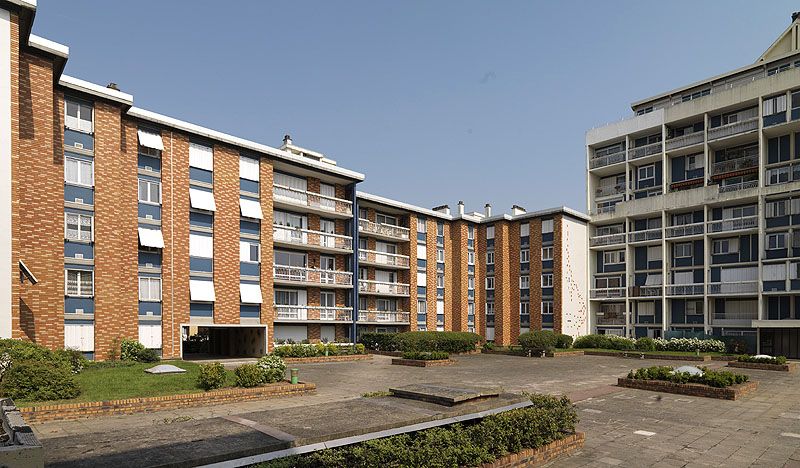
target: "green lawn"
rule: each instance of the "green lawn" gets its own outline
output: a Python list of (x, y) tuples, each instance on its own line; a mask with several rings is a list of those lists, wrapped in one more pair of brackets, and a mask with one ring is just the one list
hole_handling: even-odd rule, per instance
[[(81, 394), (76, 399), (42, 402), (38, 404), (53, 404), (82, 402), (169, 395), (203, 391), (197, 387), (196, 380), (199, 373), (199, 364), (183, 361), (162, 361), (163, 364), (173, 364), (188, 371), (181, 374), (155, 375), (144, 372), (144, 370), (160, 363), (136, 363), (130, 366), (108, 367), (102, 365), (98, 366), (90, 364), (80, 373), (75, 376), (77, 382), (81, 389)], [(235, 382), (234, 372), (226, 370), (227, 376), (226, 386), (233, 386)], [(16, 403), (20, 406), (34, 406), (38, 402), (20, 401)]]

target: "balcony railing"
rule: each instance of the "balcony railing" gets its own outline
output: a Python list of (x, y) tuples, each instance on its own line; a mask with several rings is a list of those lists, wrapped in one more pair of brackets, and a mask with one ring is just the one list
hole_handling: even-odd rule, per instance
[(792, 163), (792, 164), (776, 168), (771, 168), (767, 170), (766, 175), (765, 184), (769, 186), (787, 183), (800, 180), (800, 164), (796, 163)]
[(666, 238), (673, 238), (704, 234), (705, 223), (697, 223), (673, 226), (666, 227)]
[(644, 241), (657, 240), (662, 238), (662, 228), (654, 228), (656, 229), (651, 229), (639, 231), (636, 231), (628, 233), (628, 242), (640, 242)]
[(660, 285), (653, 285), (649, 286), (636, 286), (630, 287), (629, 295), (632, 297), (649, 297), (660, 296), (662, 295), (663, 287)]
[(611, 196), (625, 193), (625, 184), (619, 184), (613, 185), (599, 186), (596, 190), (595, 194), (596, 198)]
[(408, 284), (387, 282), (361, 279), (359, 282), (359, 292), (364, 293), (407, 296), (410, 292), (410, 288)]
[(619, 233), (617, 234), (612, 234), (599, 236), (595, 236), (590, 239), (590, 246), (604, 246), (625, 243), (626, 235), (625, 233)]
[(734, 172), (746, 169), (757, 167), (759, 163), (759, 155), (750, 155), (730, 160), (717, 162), (712, 165), (711, 172), (712, 176), (721, 174)]
[(590, 169), (593, 169), (610, 165), (626, 161), (626, 154), (624, 150), (617, 153), (615, 153), (604, 156), (592, 158), (590, 161)]
[(733, 192), (741, 190), (749, 189), (758, 187), (759, 181), (757, 180), (752, 180), (750, 181), (746, 181), (735, 183), (736, 184), (719, 185), (718, 193), (726, 193)]
[(611, 298), (625, 298), (626, 287), (614, 287), (612, 288), (594, 288), (590, 290), (590, 297), (594, 299)]
[(348, 322), (352, 321), (352, 308), (348, 307), (325, 307), (313, 306), (291, 305), (275, 305), (276, 315), (278, 320), (296, 320), (321, 321)]
[(346, 215), (352, 215), (352, 202), (334, 197), (329, 196), (275, 184), (273, 187), (273, 192), (275, 199), (295, 204)]
[(702, 296), (704, 293), (705, 285), (701, 283), (699, 284), (675, 284), (666, 286), (666, 296), (693, 296), (698, 295)]
[(378, 223), (363, 219), (358, 219), (359, 227), (359, 231), (368, 234), (373, 234), (385, 236), (402, 240), (408, 240), (410, 231), (408, 228), (400, 226)]
[(409, 267), (409, 257), (404, 255), (395, 254), (363, 249), (359, 249), (359, 261), (374, 263), (390, 266), (401, 267), (405, 268)]
[(358, 315), (358, 322), (375, 323), (410, 323), (410, 312), (392, 311), (359, 310)]
[(713, 221), (709, 221), (707, 224), (709, 233), (717, 233), (753, 229), (758, 227), (758, 216), (755, 215), (746, 217)]
[(757, 309), (755, 309), (751, 311), (725, 312), (714, 313), (714, 320), (758, 320), (758, 313)]
[(703, 142), (704, 138), (704, 132), (700, 131), (698, 132), (692, 133), (685, 135), (666, 140), (666, 150), (672, 150), (701, 143)]
[(757, 130), (759, 125), (758, 117), (748, 119), (708, 129), (708, 140), (710, 141), (751, 131)]
[(348, 286), (352, 285), (352, 273), (343, 271), (325, 270), (291, 266), (274, 265), (274, 279), (277, 280), (302, 283), (310, 283), (324, 285), (331, 285)]
[(598, 312), (596, 316), (596, 325), (625, 325), (626, 322), (624, 314), (620, 315), (612, 315), (602, 312)]
[(661, 153), (662, 149), (662, 142), (657, 142), (643, 146), (631, 148), (628, 151), (628, 156), (629, 160), (637, 159), (645, 157), (651, 155)]
[(352, 238), (349, 236), (340, 235), (305, 229), (295, 228), (287, 226), (273, 225), (273, 237), (274, 241), (294, 244), (298, 245), (317, 246), (341, 250), (352, 250)]
[(616, 203), (615, 203), (607, 205), (603, 204), (597, 204), (594, 214), (613, 213), (616, 209)]
[(740, 294), (756, 293), (758, 288), (758, 280), (751, 280), (749, 281), (728, 282), (720, 283), (712, 283), (708, 284), (708, 294), (711, 295)]

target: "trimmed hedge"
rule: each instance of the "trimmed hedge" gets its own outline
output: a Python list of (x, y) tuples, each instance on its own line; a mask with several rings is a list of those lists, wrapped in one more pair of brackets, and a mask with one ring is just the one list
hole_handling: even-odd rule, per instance
[(357, 344), (318, 343), (316, 344), (297, 344), (277, 345), (271, 354), (286, 358), (295, 358), (342, 355), (357, 355), (366, 353), (366, 348), (362, 343)]
[(410, 351), (402, 353), (402, 359), (413, 360), (444, 360), (449, 359), (449, 353), (440, 351), (431, 352), (427, 352)]
[(747, 355), (742, 355), (737, 358), (737, 362), (755, 363), (768, 364), (781, 365), (785, 365), (788, 359), (784, 356), (779, 356), (767, 358), (763, 357), (758, 357)]
[(551, 351), (555, 348), (565, 349), (570, 347), (572, 343), (572, 337), (568, 335), (558, 333), (548, 330), (536, 330), (524, 333), (519, 336), (518, 341), (525, 352), (529, 351), (534, 352)]
[(635, 339), (613, 335), (598, 335), (594, 334), (578, 337), (572, 347), (580, 349), (609, 349), (627, 351), (664, 351), (693, 352), (697, 350), (704, 353), (711, 352), (725, 353), (725, 345), (722, 341), (713, 339), (683, 338), (664, 339), (660, 338), (654, 339), (647, 337)]
[(578, 418), (575, 408), (567, 398), (544, 395), (530, 395), (533, 406), (491, 415), (471, 424), (457, 424), (367, 441), (353, 445), (286, 457), (257, 465), (262, 468), (292, 468), (330, 467), (334, 468), (403, 467), (445, 467), (474, 466), (491, 462), (502, 456), (529, 448), (538, 448), (574, 433)]
[(368, 349), (382, 351), (443, 351), (449, 353), (461, 353), (474, 351), (482, 340), (481, 336), (475, 333), (461, 332), (415, 331), (399, 333), (364, 333), (359, 341)]
[(603, 335), (592, 334), (579, 337), (574, 341), (573, 346), (574, 348), (583, 349), (590, 349), (594, 348), (601, 349), (630, 350), (630, 351), (635, 350), (636, 340), (615, 335)]
[(747, 375), (737, 374), (727, 371), (715, 371), (702, 367), (703, 375), (693, 375), (687, 372), (676, 372), (671, 366), (654, 366), (630, 371), (628, 375), (628, 379), (645, 380), (655, 380), (666, 381), (680, 384), (693, 383), (702, 384), (718, 388), (723, 388), (746, 382), (750, 379)]
[(234, 372), (236, 377), (236, 385), (239, 387), (249, 388), (261, 385), (264, 381), (264, 374), (259, 366), (255, 364), (243, 364), (236, 368)]
[(220, 362), (201, 364), (199, 374), (197, 378), (197, 386), (205, 390), (211, 390), (221, 388), (225, 385), (226, 377), (224, 366)]

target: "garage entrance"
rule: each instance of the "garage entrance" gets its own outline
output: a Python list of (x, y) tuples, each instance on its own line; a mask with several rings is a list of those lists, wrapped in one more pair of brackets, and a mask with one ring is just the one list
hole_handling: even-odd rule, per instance
[(187, 359), (242, 358), (247, 357), (261, 357), (267, 353), (267, 325), (251, 326), (219, 325), (182, 325), (182, 358)]
[(777, 329), (770, 329), (762, 328), (760, 331), (760, 353), (775, 356), (781, 355), (791, 359), (800, 359), (800, 330), (783, 328)]

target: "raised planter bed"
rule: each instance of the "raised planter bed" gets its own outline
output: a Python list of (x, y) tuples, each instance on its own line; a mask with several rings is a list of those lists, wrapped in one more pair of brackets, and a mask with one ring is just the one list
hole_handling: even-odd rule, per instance
[(393, 358), (391, 364), (394, 365), (400, 365), (418, 367), (437, 367), (454, 365), (456, 361), (451, 359), (433, 360), (416, 360), (397, 358)]
[(538, 467), (549, 463), (561, 456), (570, 454), (578, 450), (583, 447), (585, 440), (585, 433), (579, 432), (565, 437), (538, 448), (532, 449), (524, 449), (519, 452), (506, 455), (497, 459), (493, 462), (479, 465), (480, 468), (502, 468), (525, 467)]
[(732, 361), (727, 364), (727, 367), (742, 368), (760, 370), (788, 372), (796, 372), (797, 368), (797, 363), (775, 364), (746, 362)]
[(671, 360), (678, 360), (700, 362), (708, 362), (712, 360), (711, 355), (703, 355), (697, 356), (693, 355), (671, 354), (651, 354), (634, 351), (621, 351), (617, 352), (605, 351), (593, 351), (590, 349), (586, 349), (583, 353), (588, 356), (604, 356), (637, 359)]
[[(402, 356), (403, 352), (399, 351), (387, 351), (371, 350), (367, 350), (368, 353), (375, 355), (381, 355), (385, 356), (398, 357)], [(452, 356), (457, 355), (471, 355), (480, 354), (483, 352), (479, 349), (475, 349), (477, 350), (460, 353), (448, 353)], [(487, 353), (484, 350), (483, 353)]]
[(230, 388), (186, 394), (168, 395), (156, 397), (137, 398), (103, 401), (33, 406), (20, 408), (20, 412), (27, 422), (37, 422), (67, 420), (104, 416), (150, 412), (180, 408), (258, 400), (284, 396), (295, 396), (311, 393), (316, 390), (315, 384), (302, 382), (294, 385), (287, 382), (282, 382), (251, 388)]
[(751, 381), (722, 388), (718, 388), (705, 385), (692, 383), (682, 384), (658, 380), (649, 380), (622, 378), (618, 378), (618, 386), (628, 388), (694, 396), (730, 400), (736, 400), (755, 391), (758, 387), (758, 381)]
[(373, 356), (370, 354), (356, 354), (352, 355), (344, 355), (322, 356), (295, 358), (282, 358), (286, 364), (324, 363), (329, 362), (338, 362), (355, 361), (372, 360)]

